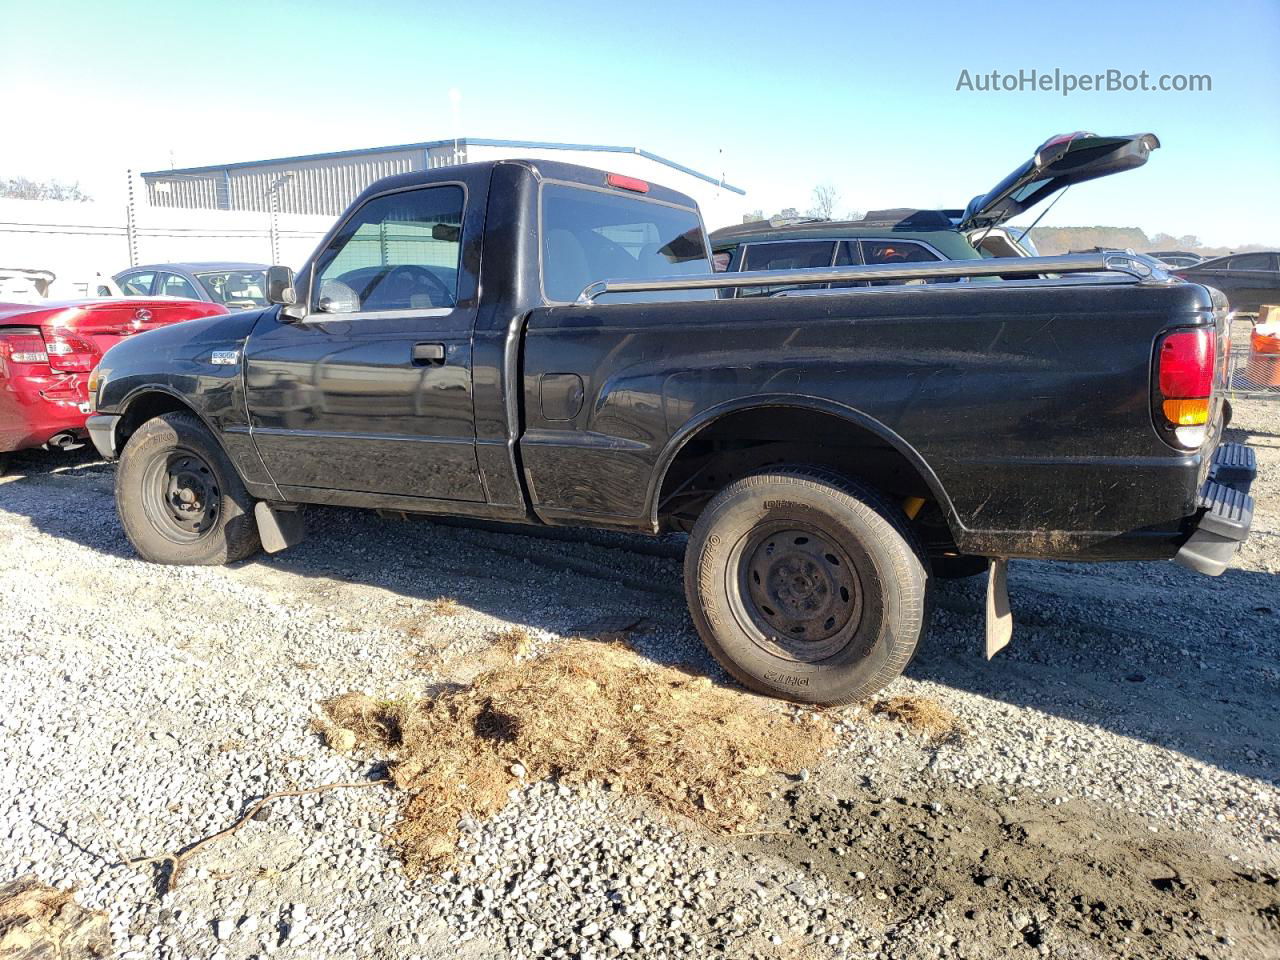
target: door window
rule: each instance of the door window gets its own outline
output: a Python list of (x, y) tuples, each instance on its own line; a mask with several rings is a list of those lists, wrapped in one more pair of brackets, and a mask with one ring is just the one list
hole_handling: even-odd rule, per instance
[[(832, 265), (836, 245), (834, 241), (786, 241), (752, 244), (747, 247), (743, 269), (751, 271), (760, 270), (790, 270), (812, 268), (824, 268)], [(827, 284), (819, 283), (804, 284), (787, 284), (738, 288), (738, 297), (768, 296), (784, 290), (822, 288)]]
[(447, 185), (384, 195), (370, 200), (342, 227), (321, 259), (313, 289), (313, 310), (322, 313), (346, 313), (444, 308), (456, 306), (461, 247), (461, 225), (465, 197), (461, 186)]
[(1256, 253), (1237, 256), (1228, 261), (1228, 270), (1272, 270), (1271, 255), (1266, 253)]
[[(883, 240), (862, 240), (861, 245), (864, 264), (887, 264), (904, 265), (910, 263), (937, 261), (941, 259), (921, 244), (909, 241)], [(871, 280), (871, 286), (904, 283), (899, 280)], [(905, 283), (920, 283), (926, 281), (914, 280)]]
[(160, 295), (177, 297), (196, 300), (201, 299), (193, 284), (184, 277), (174, 274), (166, 273), (161, 275), (161, 283), (158, 290)]
[(131, 296), (147, 296), (151, 295), (153, 281), (155, 277), (155, 273), (151, 271), (130, 273), (122, 277), (119, 284), (124, 295)]

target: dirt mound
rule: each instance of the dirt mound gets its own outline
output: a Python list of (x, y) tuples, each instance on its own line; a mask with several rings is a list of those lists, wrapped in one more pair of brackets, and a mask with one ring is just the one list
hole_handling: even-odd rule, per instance
[(460, 819), (489, 817), (507, 804), (508, 792), (526, 779), (554, 778), (569, 784), (597, 781), (642, 797), (721, 831), (738, 831), (755, 822), (775, 773), (812, 766), (834, 739), (827, 719), (712, 685), (708, 679), (652, 664), (621, 645), (577, 640), (524, 663), (510, 663), (479, 675), (471, 684), (416, 702), (379, 701), (351, 693), (325, 704), (330, 724), (353, 731), (366, 749), (392, 751), (391, 776), (410, 795), (397, 836), (411, 865), (433, 865), (454, 855)]
[(61, 891), (43, 884), (29, 875), (0, 886), (0, 957), (4, 960), (93, 960), (112, 956), (107, 914), (103, 911), (91, 911), (79, 906), (70, 891)]

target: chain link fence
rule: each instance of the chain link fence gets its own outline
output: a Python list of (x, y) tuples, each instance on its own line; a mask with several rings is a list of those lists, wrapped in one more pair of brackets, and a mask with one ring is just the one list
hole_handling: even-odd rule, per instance
[(1280, 331), (1276, 330), (1280, 322), (1280, 309), (1269, 314), (1270, 323), (1263, 326), (1256, 317), (1249, 315), (1233, 315), (1231, 330), (1231, 347), (1228, 359), (1228, 396), (1280, 400)]

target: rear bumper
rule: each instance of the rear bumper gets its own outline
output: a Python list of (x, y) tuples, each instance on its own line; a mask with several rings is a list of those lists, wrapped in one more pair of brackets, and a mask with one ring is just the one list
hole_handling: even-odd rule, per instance
[(1235, 443), (1219, 445), (1199, 497), (1200, 511), (1195, 521), (1191, 534), (1175, 556), (1176, 563), (1210, 576), (1217, 576), (1224, 572), (1239, 546), (1248, 536), (1252, 522), (1254, 502), (1248, 491), (1257, 473), (1255, 452), (1246, 445)]
[(114, 459), (118, 455), (115, 446), (116, 427), (120, 419), (119, 415), (91, 415), (86, 423), (90, 438), (100, 455), (107, 459)]
[(85, 374), (59, 375), (0, 379), (0, 452), (40, 447), (61, 434), (84, 435), (85, 417), (81, 405), (85, 400)]

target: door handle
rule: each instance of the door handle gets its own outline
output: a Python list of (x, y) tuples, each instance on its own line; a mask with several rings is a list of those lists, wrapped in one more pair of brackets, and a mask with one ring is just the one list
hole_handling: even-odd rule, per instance
[(438, 343), (419, 343), (412, 346), (412, 360), (415, 365), (442, 364), (445, 359), (445, 345)]

